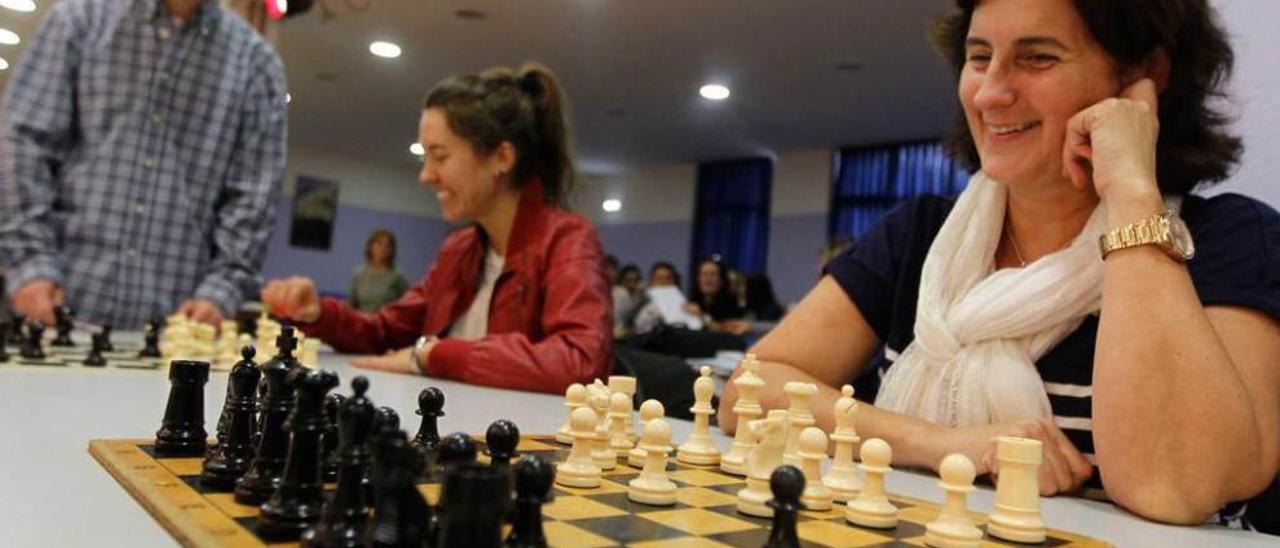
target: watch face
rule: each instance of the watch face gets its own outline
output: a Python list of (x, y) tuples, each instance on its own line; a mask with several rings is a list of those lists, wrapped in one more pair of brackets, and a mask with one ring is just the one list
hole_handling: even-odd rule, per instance
[(1184, 222), (1180, 217), (1172, 216), (1169, 220), (1170, 239), (1177, 252), (1182, 255), (1183, 260), (1189, 260), (1194, 257), (1195, 251), (1195, 246), (1189, 230)]

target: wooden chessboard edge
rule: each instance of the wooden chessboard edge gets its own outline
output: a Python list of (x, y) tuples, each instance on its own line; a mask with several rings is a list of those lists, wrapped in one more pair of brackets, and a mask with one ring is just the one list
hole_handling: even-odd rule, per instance
[[(227, 515), (204, 502), (204, 497), (189, 486), (178, 477), (162, 467), (157, 467), (149, 472), (173, 485), (176, 490), (184, 490), (211, 511), (196, 514), (185, 511), (171, 497), (160, 493), (154, 482), (146, 483), (144, 478), (130, 470), (127, 460), (121, 450), (131, 449), (154, 461), (151, 457), (142, 452), (137, 446), (151, 443), (151, 440), (131, 439), (100, 440), (89, 441), (89, 452), (126, 491), (181, 545), (193, 548), (212, 547), (257, 548), (266, 546)], [(210, 532), (213, 527), (231, 528), (235, 533), (224, 538)]]

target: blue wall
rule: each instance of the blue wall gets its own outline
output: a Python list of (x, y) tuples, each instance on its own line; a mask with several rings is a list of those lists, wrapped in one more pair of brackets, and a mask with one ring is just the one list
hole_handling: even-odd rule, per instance
[(801, 299), (815, 284), (819, 275), (818, 254), (826, 241), (827, 215), (823, 213), (772, 217), (770, 221), (770, 239), (767, 271), (773, 283), (776, 296), (784, 307)]
[(687, 287), (688, 276), (684, 271), (688, 259), (692, 233), (692, 223), (688, 221), (653, 221), (647, 222), (613, 223), (597, 223), (597, 230), (606, 254), (612, 254), (619, 259), (620, 264), (634, 263), (640, 267), (647, 279), (649, 267), (656, 261), (666, 261), (675, 265)]

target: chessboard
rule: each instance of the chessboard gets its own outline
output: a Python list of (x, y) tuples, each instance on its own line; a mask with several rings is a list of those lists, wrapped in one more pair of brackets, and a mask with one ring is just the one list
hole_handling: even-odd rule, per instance
[[(10, 357), (10, 364), (22, 366), (41, 366), (86, 368), (103, 367), (84, 365), (90, 350), (89, 345), (59, 346), (46, 345), (45, 350), (46, 357), (42, 359), (29, 359), (14, 355)], [(133, 369), (159, 369), (165, 364), (161, 358), (139, 358), (140, 346), (122, 347), (118, 346), (117, 350), (107, 351), (101, 353), (106, 362), (105, 367), (113, 367)]]
[[(722, 473), (717, 467), (691, 465), (671, 460), (668, 465), (669, 477), (679, 486), (675, 506), (650, 506), (628, 500), (626, 483), (641, 472), (620, 461), (616, 469), (604, 472), (601, 486), (584, 490), (555, 484), (552, 501), (543, 506), (544, 528), (550, 546), (763, 546), (768, 538), (771, 520), (744, 515), (736, 511), (736, 493), (746, 485), (743, 478)], [(90, 454), (184, 546), (268, 546), (254, 531), (259, 508), (235, 503), (231, 493), (212, 492), (200, 485), (201, 458), (160, 458), (152, 449), (153, 440), (94, 440), (89, 443)], [(836, 504), (831, 511), (800, 511), (797, 528), (802, 545), (813, 546), (924, 546), (925, 525), (939, 514), (939, 504), (903, 496), (890, 495), (890, 499), (900, 510), (898, 527), (884, 530), (869, 529), (849, 524), (844, 518), (844, 505)], [(523, 455), (532, 454), (557, 463), (567, 458), (569, 450), (549, 436), (523, 436), (516, 450)], [(1106, 542), (1050, 528), (1044, 546), (1084, 547), (1109, 546)], [(441, 488), (439, 483), (418, 483), (418, 489), (435, 505)], [(985, 537), (981, 546), (1026, 546)], [(984, 525), (985, 515), (970, 512), (975, 524)], [(478, 438), (481, 462), (486, 462), (483, 437)]]

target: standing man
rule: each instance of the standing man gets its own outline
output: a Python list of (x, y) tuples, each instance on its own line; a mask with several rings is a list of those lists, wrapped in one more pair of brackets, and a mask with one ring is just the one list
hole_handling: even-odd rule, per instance
[(244, 295), (255, 295), (261, 282), (260, 267), (271, 229), (285, 162), (286, 86), (282, 63), (272, 46), (239, 17), (222, 9), (217, 0), (66, 0), (51, 7), (30, 48), (10, 79), (0, 122), (0, 268), (8, 269), (8, 289), (16, 312), (52, 324), (52, 309), (64, 300), (72, 304), (81, 320), (135, 329), (149, 318), (178, 310), (199, 321), (215, 323), (234, 313)]

